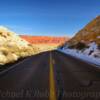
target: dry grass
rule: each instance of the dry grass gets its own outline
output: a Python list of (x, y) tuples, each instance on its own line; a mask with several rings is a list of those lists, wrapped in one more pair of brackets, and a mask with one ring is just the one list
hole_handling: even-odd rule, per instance
[(50, 51), (53, 50), (57, 49), (58, 45), (56, 44), (33, 44), (34, 47), (38, 48), (40, 52)]

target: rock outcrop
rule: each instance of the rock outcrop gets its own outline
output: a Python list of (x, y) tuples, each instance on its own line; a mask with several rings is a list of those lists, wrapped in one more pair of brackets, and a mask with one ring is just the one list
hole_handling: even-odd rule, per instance
[(69, 39), (71, 40), (67, 43), (70, 45), (77, 44), (79, 42), (83, 42), (87, 44), (91, 42), (95, 42), (96, 44), (100, 45), (100, 16), (97, 16), (96, 18), (89, 23), (81, 30), (77, 33), (76, 34), (72, 39)]

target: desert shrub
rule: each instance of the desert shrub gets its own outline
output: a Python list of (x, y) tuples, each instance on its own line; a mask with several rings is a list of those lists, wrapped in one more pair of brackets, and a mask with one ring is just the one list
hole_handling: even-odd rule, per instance
[(75, 45), (69, 45), (68, 48), (71, 49), (75, 48)]
[(98, 48), (100, 51), (100, 44), (98, 44)]
[(67, 48), (74, 49), (82, 50), (88, 47), (87, 46), (86, 44), (82, 42), (78, 42), (77, 44), (71, 45)]
[(76, 49), (77, 49), (81, 50), (88, 47), (85, 45), (87, 44), (80, 42), (78, 44), (77, 42)]
[(56, 47), (59, 49), (63, 49), (64, 45), (60, 45)]

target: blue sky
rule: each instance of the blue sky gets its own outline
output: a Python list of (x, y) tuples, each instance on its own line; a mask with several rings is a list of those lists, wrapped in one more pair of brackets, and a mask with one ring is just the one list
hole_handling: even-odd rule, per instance
[(0, 25), (6, 26), (7, 27), (20, 34), (40, 35), (44, 35), (59, 36), (71, 36), (76, 35), (74, 34), (86, 25), (86, 24), (98, 15), (100, 15), (100, 0), (0, 0)]

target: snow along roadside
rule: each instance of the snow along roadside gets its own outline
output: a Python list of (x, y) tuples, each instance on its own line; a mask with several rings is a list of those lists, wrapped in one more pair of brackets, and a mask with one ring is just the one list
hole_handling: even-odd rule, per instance
[(96, 65), (96, 67), (100, 67), (100, 58), (94, 58), (96, 57), (86, 55), (80, 52), (78, 52), (75, 50), (67, 49), (63, 50), (59, 49), (57, 50), (63, 53), (67, 54), (80, 59), (85, 61), (86, 62), (90, 64)]

